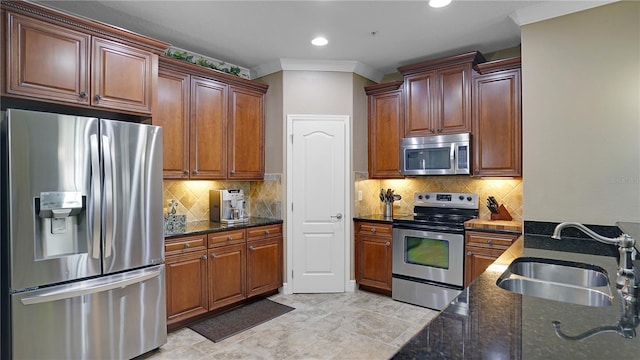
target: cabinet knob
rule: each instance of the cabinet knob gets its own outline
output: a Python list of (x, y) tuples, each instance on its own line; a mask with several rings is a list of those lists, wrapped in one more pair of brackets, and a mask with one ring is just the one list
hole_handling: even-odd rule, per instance
[(437, 130), (438, 133), (441, 133), (442, 131), (441, 127), (440, 129), (439, 127)]
[(466, 255), (468, 256), (472, 256), (472, 252), (470, 251), (468, 251)]
[(371, 228), (371, 230), (369, 230), (373, 233), (377, 233), (375, 232), (377, 231), (376, 228)]
[(492, 244), (493, 240), (492, 239), (488, 239), (487, 242), (488, 244)]
[(207, 260), (207, 256), (205, 255), (203, 255), (201, 259), (203, 260)]
[(254, 250), (254, 247), (253, 246), (249, 246), (249, 250), (252, 251)]
[(102, 95), (98, 94), (96, 95), (95, 96), (95, 100), (98, 100), (99, 101), (103, 99)]
[(88, 95), (87, 94), (85, 91), (81, 91), (79, 94), (79, 97), (83, 99), (86, 99)]
[(434, 129), (433, 128), (429, 128), (429, 132), (432, 133), (434, 133)]
[(269, 235), (270, 233), (270, 231), (269, 230), (265, 230), (265, 235)]
[(183, 174), (186, 178), (189, 174), (189, 171), (188, 170), (184, 170), (183, 173)]
[(233, 176), (235, 174), (235, 170), (231, 170), (230, 174), (231, 173)]
[(190, 248), (190, 244), (189, 243), (185, 243), (184, 246), (185, 250), (187, 248)]
[(192, 173), (194, 175), (198, 175), (198, 170), (193, 170)]
[(385, 244), (385, 246), (389, 247), (390, 246), (390, 242), (388, 240)]
[(215, 253), (211, 253), (210, 257), (211, 255), (211, 258), (215, 258), (216, 256), (216, 254)]
[(228, 237), (227, 235), (227, 240), (230, 241), (233, 239), (231, 235), (229, 235)]

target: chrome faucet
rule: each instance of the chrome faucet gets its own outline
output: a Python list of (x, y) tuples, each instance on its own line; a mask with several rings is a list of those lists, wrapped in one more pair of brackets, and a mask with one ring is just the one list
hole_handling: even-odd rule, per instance
[(563, 222), (556, 226), (552, 238), (556, 239), (560, 239), (560, 234), (562, 230), (568, 227), (573, 227), (580, 230), (594, 239), (603, 243), (618, 246), (619, 253), (618, 268), (616, 283), (617, 288), (620, 289), (623, 296), (637, 298), (640, 285), (640, 270), (634, 266), (633, 262), (636, 252), (635, 247), (635, 240), (627, 234), (623, 234), (615, 238), (610, 238), (599, 235), (580, 223), (570, 222)]

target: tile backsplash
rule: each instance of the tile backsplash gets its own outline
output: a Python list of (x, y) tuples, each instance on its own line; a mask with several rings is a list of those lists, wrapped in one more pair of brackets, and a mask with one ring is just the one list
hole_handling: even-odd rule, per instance
[(224, 189), (242, 189), (245, 194), (247, 211), (249, 215), (253, 216), (275, 218), (281, 218), (281, 201), (282, 187), (281, 174), (265, 174), (265, 181), (218, 181), (196, 180), (163, 180), (163, 193), (164, 213), (167, 213), (167, 205), (172, 199), (177, 201), (176, 213), (187, 217), (187, 222), (204, 221), (209, 221), (209, 190)]
[[(393, 188), (395, 193), (402, 196), (402, 200), (394, 202), (394, 214), (409, 214), (413, 212), (413, 196), (415, 192), (458, 192), (477, 193), (479, 197), (479, 219), (490, 219), (490, 213), (486, 206), (486, 199), (490, 196), (494, 196), (498, 202), (506, 207), (514, 221), (522, 222), (523, 218), (523, 194), (523, 183), (521, 179), (487, 179), (464, 176), (427, 176), (403, 179), (383, 180), (368, 179), (367, 174), (358, 172), (354, 174), (355, 180), (355, 216), (360, 216), (374, 214), (383, 214), (385, 205), (379, 199), (380, 188)], [(362, 201), (357, 201), (358, 191), (362, 191)]]

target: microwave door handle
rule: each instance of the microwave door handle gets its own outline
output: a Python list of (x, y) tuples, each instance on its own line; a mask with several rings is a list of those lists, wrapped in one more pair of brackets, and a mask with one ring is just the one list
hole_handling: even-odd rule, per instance
[(457, 173), (458, 168), (456, 160), (457, 158), (457, 147), (456, 143), (452, 143), (451, 145), (450, 152), (450, 156), (451, 170), (455, 171), (454, 172), (454, 174)]

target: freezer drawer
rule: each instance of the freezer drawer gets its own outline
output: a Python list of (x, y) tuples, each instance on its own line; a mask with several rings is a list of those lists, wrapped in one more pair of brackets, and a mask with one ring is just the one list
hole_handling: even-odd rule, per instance
[(11, 295), (12, 307), (12, 354), (15, 359), (130, 359), (165, 344), (167, 338), (164, 264), (152, 267), (85, 281), (15, 294)]

